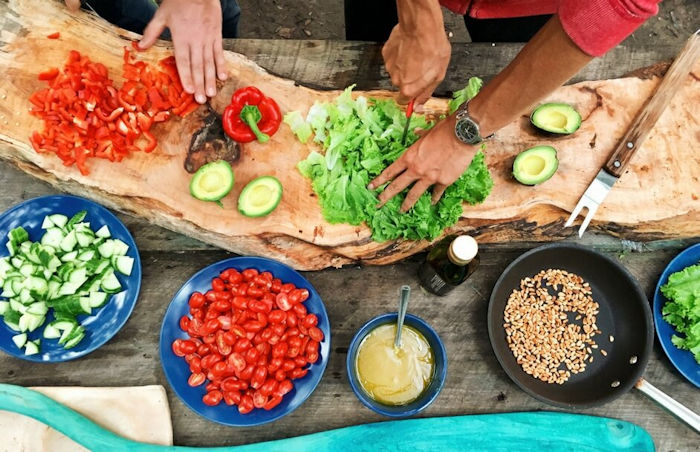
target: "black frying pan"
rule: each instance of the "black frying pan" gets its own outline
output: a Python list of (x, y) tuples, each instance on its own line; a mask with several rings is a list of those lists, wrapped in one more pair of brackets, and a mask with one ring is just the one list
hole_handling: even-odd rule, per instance
[[(540, 400), (552, 405), (565, 408), (581, 408), (599, 405), (612, 401), (635, 386), (697, 430), (700, 425), (700, 418), (692, 411), (670, 398), (641, 378), (651, 354), (653, 343), (653, 322), (648, 300), (633, 277), (622, 265), (607, 257), (586, 247), (570, 244), (550, 244), (529, 251), (519, 257), (509, 265), (497, 281), (491, 296), (488, 311), (488, 328), (490, 340), (496, 357), (509, 377), (527, 393)], [(602, 333), (594, 338), (601, 348), (607, 350), (607, 356), (602, 356), (598, 351), (594, 351), (594, 360), (583, 373), (573, 374), (563, 385), (546, 383), (525, 373), (517, 362), (507, 344), (505, 331), (503, 327), (505, 306), (512, 291), (519, 288), (521, 279), (534, 276), (541, 271), (549, 268), (560, 269), (577, 274), (590, 284), (593, 298), (600, 306), (596, 322)], [(614, 337), (614, 342), (609, 341), (610, 334)]]

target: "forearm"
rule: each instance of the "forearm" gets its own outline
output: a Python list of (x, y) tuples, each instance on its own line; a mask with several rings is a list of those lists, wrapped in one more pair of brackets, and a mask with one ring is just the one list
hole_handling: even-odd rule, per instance
[(438, 30), (443, 33), (444, 28), (443, 15), (438, 0), (397, 0), (397, 7), (399, 24), (407, 30), (414, 32), (433, 32)]
[(489, 82), (469, 104), (469, 113), (479, 123), (482, 136), (490, 135), (514, 120), (525, 111), (566, 82), (589, 62), (593, 58), (582, 51), (565, 33), (557, 16), (554, 16), (522, 50), (511, 63)]

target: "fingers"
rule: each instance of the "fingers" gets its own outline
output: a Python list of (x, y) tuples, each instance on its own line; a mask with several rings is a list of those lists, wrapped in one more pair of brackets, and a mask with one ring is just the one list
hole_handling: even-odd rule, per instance
[(66, 5), (70, 11), (76, 11), (80, 8), (81, 4), (80, 0), (65, 0)]
[(185, 91), (191, 94), (194, 94), (194, 88), (191, 71), (190, 52), (189, 47), (185, 43), (179, 44), (175, 43), (174, 47), (174, 51), (176, 63), (181, 82)]
[(446, 185), (440, 184), (436, 184), (433, 186), (432, 193), (431, 202), (433, 205), (437, 203), (441, 198), (445, 191), (447, 187)]
[(393, 179), (406, 169), (406, 166), (403, 159), (399, 158), (393, 163), (389, 166), (376, 178), (369, 183), (368, 189), (372, 190), (376, 188)]
[(216, 70), (219, 79), (223, 81), (227, 79), (228, 75), (227, 70), (226, 63), (223, 51), (222, 37), (220, 33), (216, 37), (213, 46), (214, 58), (216, 66)]
[(416, 176), (412, 172), (404, 171), (401, 175), (394, 179), (378, 197), (379, 203), (377, 207), (379, 208), (383, 206), (387, 202), (406, 188), (412, 183), (416, 180)]
[(412, 207), (413, 207), (423, 193), (429, 188), (432, 183), (425, 179), (419, 179), (413, 186), (409, 191), (404, 200), (401, 206), (401, 212), (404, 213), (408, 211)]
[(156, 41), (162, 33), (166, 27), (166, 23), (164, 19), (163, 14), (159, 14), (160, 9), (156, 11), (154, 16), (147, 26), (144, 30), (142, 39), (139, 42), (139, 48), (143, 50), (148, 48), (152, 46)]
[(204, 68), (205, 88), (207, 97), (212, 97), (216, 95), (216, 69), (214, 55), (214, 51), (213, 47), (206, 47), (204, 57)]
[(205, 103), (207, 99), (205, 92), (204, 60), (203, 49), (201, 45), (192, 45), (190, 48), (190, 66), (194, 91), (195, 100), (201, 104)]

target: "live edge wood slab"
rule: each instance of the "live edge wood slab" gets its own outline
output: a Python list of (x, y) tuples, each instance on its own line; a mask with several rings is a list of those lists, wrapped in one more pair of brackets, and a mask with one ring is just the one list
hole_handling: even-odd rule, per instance
[[(189, 277), (205, 266), (231, 256), (232, 254), (157, 226), (148, 219), (119, 213), (137, 241), (144, 268), (141, 293), (132, 316), (122, 330), (103, 347), (79, 360), (49, 366), (0, 355), (0, 378), (1, 382), (27, 386), (67, 385), (100, 386), (160, 384), (166, 386), (171, 410), (175, 445), (208, 446), (245, 444), (296, 436), (336, 428), (387, 420), (365, 408), (351, 392), (345, 370), (347, 347), (358, 328), (372, 317), (394, 309), (399, 286), (408, 283), (413, 289), (411, 312), (427, 320), (444, 341), (450, 361), (444, 391), (420, 417), (543, 410), (557, 411), (522, 392), (501, 369), (489, 345), (486, 321), (488, 298), (496, 280), (508, 264), (534, 244), (517, 241), (483, 245), (480, 267), (466, 283), (445, 297), (432, 297), (420, 291), (414, 275), (420, 263), (417, 256), (386, 266), (355, 266), (304, 273), (324, 300), (332, 330), (332, 349), (324, 379), (309, 399), (298, 410), (271, 425), (249, 428), (231, 428), (212, 423), (191, 412), (171, 391), (158, 360), (159, 327), (172, 296)], [(369, 43), (329, 41), (231, 40), (225, 43), (228, 49), (245, 55), (270, 72), (317, 89), (338, 89), (356, 82), (359, 89), (391, 89), (390, 81), (381, 67), (381, 46)], [(650, 432), (659, 451), (697, 451), (698, 435), (639, 392), (633, 390), (605, 406), (578, 411), (587, 414), (617, 418), (636, 423)], [(638, 281), (650, 299), (662, 268), (684, 247), (699, 241), (695, 238), (626, 244), (611, 236), (592, 231), (576, 242), (592, 246), (622, 263)], [(637, 68), (672, 58), (682, 46), (682, 39), (673, 42), (661, 39), (651, 47), (632, 39), (593, 62), (577, 76), (576, 81), (620, 77)], [(470, 75), (491, 77), (507, 64), (520, 49), (520, 44), (456, 44), (454, 44), (449, 75), (438, 91), (441, 96), (461, 87)], [(644, 378), (695, 411), (700, 412), (699, 390), (680, 376), (656, 343)], [(56, 193), (56, 188), (30, 177), (7, 162), (0, 162), (0, 212), (25, 199)], [(21, 28), (16, 12), (11, 14), (8, 0), (0, 0), (0, 30), (16, 30), (10, 34), (0, 31), (0, 41), (5, 42)], [(32, 15), (55, 14), (46, 1)], [(0, 153), (9, 153), (10, 144), (0, 141)], [(0, 132), (10, 127), (0, 117)], [(99, 22), (96, 30), (114, 30)], [(629, 252), (629, 245), (644, 252)], [(552, 234), (570, 233), (557, 228)], [(687, 158), (692, 158), (693, 148), (687, 150)], [(576, 203), (572, 195), (570, 209)]]
[[(64, 167), (54, 155), (36, 153), (28, 143), (28, 136), (42, 125), (28, 113), (28, 96), (44, 84), (35, 78), (43, 69), (62, 66), (70, 49), (77, 50), (106, 65), (116, 82), (120, 83), (122, 48), (134, 37), (87, 13), (69, 14), (60, 2), (40, 2), (36, 0), (7, 0), (0, 3), (0, 66), (5, 75), (0, 83), (0, 143), (0, 157), (63, 190), (90, 197), (110, 207), (143, 217), (157, 224), (234, 252), (270, 256), (304, 271), (353, 263), (389, 264), (420, 251), (430, 244), (426, 241), (373, 242), (368, 228), (325, 223), (309, 183), (294, 168), (315, 146), (300, 144), (284, 124), (268, 144), (243, 144), (240, 158), (235, 164), (236, 182), (232, 193), (224, 201), (224, 208), (194, 200), (188, 193), (189, 174), (183, 166), (192, 135), (200, 127), (207, 110), (203, 107), (183, 120), (175, 119), (154, 128), (161, 144), (152, 154), (135, 154), (117, 165), (96, 159), (90, 163), (91, 175), (82, 177), (75, 167)], [(656, 87), (662, 67), (628, 78), (582, 82), (559, 89), (549, 99), (573, 103), (584, 117), (581, 129), (570, 137), (552, 138), (535, 133), (525, 115), (499, 132), (487, 149), (487, 161), (496, 184), (485, 204), (465, 207), (463, 217), (452, 230), (470, 232), (482, 243), (552, 240), (568, 236), (574, 229), (563, 229), (563, 222), (636, 113)], [(624, 175), (596, 214), (594, 228), (629, 239), (683, 238), (697, 234), (700, 217), (700, 164), (692, 149), (698, 145), (697, 119), (700, 115), (700, 61)], [(283, 112), (299, 110), (305, 113), (315, 101), (331, 101), (338, 92), (313, 90), (267, 72), (239, 53), (227, 52), (230, 77), (210, 106), (221, 113), (234, 89), (253, 84), (278, 101)], [(538, 144), (552, 144), (557, 148), (561, 167), (551, 180), (535, 188), (518, 185), (510, 176), (513, 158), (519, 151)], [(246, 183), (259, 175), (275, 175), (284, 185), (283, 203), (270, 215), (261, 219), (246, 218), (236, 211), (237, 195)], [(164, 44), (138, 56), (153, 63), (172, 52)], [(447, 107), (443, 99), (432, 99), (426, 107), (432, 113), (442, 113)], [(329, 58), (312, 63), (318, 69), (335, 63)], [(392, 96), (389, 91), (362, 92), (375, 97)], [(62, 38), (50, 41), (45, 36), (59, 30)]]

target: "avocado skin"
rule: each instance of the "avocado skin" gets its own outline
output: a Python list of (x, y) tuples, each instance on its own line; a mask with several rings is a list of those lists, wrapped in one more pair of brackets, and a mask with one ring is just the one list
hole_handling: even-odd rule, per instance
[[(234, 184), (234, 175), (233, 170), (229, 162), (224, 160), (219, 160), (202, 165), (193, 176), (189, 184), (190, 194), (195, 198), (204, 201), (210, 201), (215, 202), (220, 200), (230, 192)], [(219, 171), (226, 176), (227, 179), (225, 184), (215, 193), (211, 195), (207, 195), (199, 192), (198, 183), (201, 178), (208, 173), (213, 171)]]
[[(548, 180), (554, 175), (558, 168), (559, 161), (558, 161), (556, 149), (551, 146), (542, 145), (530, 148), (518, 154), (513, 163), (513, 175), (516, 180), (522, 184), (532, 186), (540, 184)], [(533, 156), (538, 156), (542, 158), (545, 163), (544, 167), (538, 175), (531, 175), (526, 173), (522, 167), (528, 158)]]
[[(579, 129), (582, 121), (581, 116), (578, 112), (572, 105), (564, 103), (546, 103), (537, 107), (531, 114), (530, 120), (534, 127), (549, 134), (562, 135), (567, 135), (573, 133)], [(567, 122), (565, 128), (557, 128), (549, 126), (543, 120), (545, 115), (552, 112), (556, 112), (563, 115), (567, 118)]]

